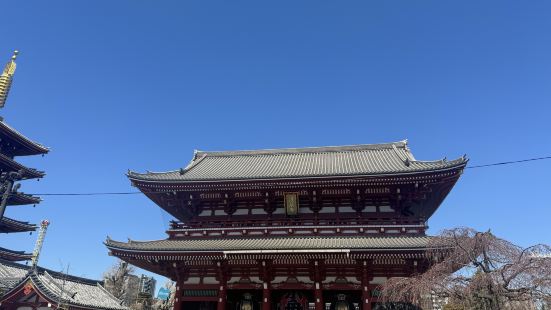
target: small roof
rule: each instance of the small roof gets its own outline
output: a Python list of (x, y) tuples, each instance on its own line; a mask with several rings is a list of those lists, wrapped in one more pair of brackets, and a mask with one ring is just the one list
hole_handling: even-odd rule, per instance
[(13, 156), (20, 156), (33, 155), (44, 154), (49, 152), (48, 148), (38, 143), (31, 140), (13, 128), (3, 121), (0, 121), (0, 140), (9, 140), (11, 145), (13, 146), (13, 150), (9, 151), (3, 150), (3, 152), (8, 153)]
[(36, 226), (35, 224), (31, 224), (27, 222), (19, 221), (9, 218), (4, 216), (0, 221), (0, 233), (26, 232), (31, 231), (35, 231), (37, 227)]
[(0, 282), (9, 287), (9, 291), (4, 294), (0, 299), (3, 303), (11, 295), (17, 292), (27, 283), (31, 281), (34, 289), (39, 291), (42, 295), (53, 301), (57, 301), (61, 295), (64, 303), (73, 306), (95, 309), (103, 309), (120, 310), (128, 308), (121, 305), (121, 301), (116, 298), (108, 292), (102, 286), (102, 282), (94, 280), (68, 275), (39, 267), (35, 271), (28, 266), (0, 260)]
[(0, 172), (22, 171), (21, 179), (27, 179), (40, 178), (44, 177), (45, 173), (32, 168), (29, 168), (19, 163), (5, 155), (0, 152)]
[(323, 147), (275, 149), (244, 151), (224, 151), (220, 152), (196, 151), (190, 164), (183, 169), (165, 172), (155, 172), (139, 173), (130, 171), (128, 175), (131, 180), (154, 182), (184, 182), (279, 179), (356, 176), (366, 176), (406, 174), (450, 169), (464, 166), (468, 160), (464, 157), (455, 160), (417, 161), (407, 146), (407, 140), (392, 143)]
[(208, 252), (241, 251), (253, 250), (260, 251), (277, 251), (286, 250), (290, 251), (303, 250), (342, 250), (346, 249), (355, 250), (390, 250), (413, 249), (425, 249), (432, 237), (426, 236), (387, 236), (383, 237), (367, 236), (357, 236), (355, 237), (283, 237), (261, 238), (228, 238), (206, 239), (191, 239), (144, 241), (138, 241), (120, 242), (109, 239), (107, 239), (105, 243), (108, 248), (122, 251), (134, 252), (180, 252), (184, 253), (189, 252)]
[(15, 194), (10, 195), (9, 199), (8, 197), (7, 205), (22, 205), (33, 204), (37, 204), (41, 202), (41, 198), (36, 196), (31, 195), (20, 192), (16, 192)]
[[(33, 257), (31, 253), (27, 253), (23, 251), (16, 251), (0, 247), (0, 259), (3, 259), (9, 261), (22, 261), (29, 260)], [(0, 271), (0, 278), (1, 276), (1, 269)]]

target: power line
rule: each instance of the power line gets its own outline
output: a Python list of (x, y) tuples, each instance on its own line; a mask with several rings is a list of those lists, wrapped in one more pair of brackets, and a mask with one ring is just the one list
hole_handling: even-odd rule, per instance
[[(133, 192), (103, 192), (81, 193), (34, 193), (29, 195), (44, 196), (96, 196), (119, 195), (126, 195), (143, 194), (139, 191), (135, 191)], [(551, 156), (544, 156), (546, 157), (541, 157), (525, 159), (513, 161), (500, 162), (496, 163), (478, 165), (474, 166), (468, 166), (464, 169), (471, 169), (498, 166), (515, 164), (534, 161), (544, 160), (551, 159)]]
[(470, 169), (486, 167), (494, 166), (505, 165), (520, 163), (526, 162), (543, 160), (547, 159), (551, 159), (551, 156), (545, 156), (547, 157), (542, 157), (527, 159), (512, 161), (503, 162), (488, 164), (473, 166), (467, 166), (466, 169)]
[(47, 196), (88, 196), (109, 195), (125, 195), (140, 194), (143, 192), (136, 191), (134, 192), (105, 192), (85, 193), (36, 193), (30, 194), (28, 195)]

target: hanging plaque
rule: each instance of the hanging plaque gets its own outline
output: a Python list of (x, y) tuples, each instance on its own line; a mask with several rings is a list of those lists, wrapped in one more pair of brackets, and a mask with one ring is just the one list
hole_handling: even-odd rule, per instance
[(293, 193), (284, 193), (284, 202), (285, 206), (286, 214), (290, 216), (294, 216), (298, 214), (299, 204), (299, 193), (295, 192), (291, 192)]

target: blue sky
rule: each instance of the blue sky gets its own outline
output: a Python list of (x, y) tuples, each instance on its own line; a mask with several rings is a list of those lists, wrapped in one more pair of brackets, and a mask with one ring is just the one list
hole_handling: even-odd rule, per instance
[[(125, 176), (126, 169), (162, 171), (186, 166), (195, 150), (220, 150), (337, 145), (396, 141), (407, 138), (417, 159), (429, 160), (468, 154), (472, 165), (551, 155), (551, 56), (551, 2), (545, 1), (119, 1), (5, 1), (0, 4), (0, 62), (8, 61), (13, 49), (21, 50), (14, 84), (6, 106), (0, 113), (7, 122), (31, 138), (52, 148), (46, 157), (21, 158), (22, 163), (47, 171), (44, 180), (23, 182), (22, 190), (31, 193), (100, 192), (134, 191)], [(52, 222), (42, 252), (41, 265), (57, 270), (69, 266), (72, 274), (97, 278), (114, 262), (102, 243), (107, 235), (119, 240), (149, 240), (163, 238), (169, 217), (142, 195), (66, 197), (46, 196), (40, 205), (8, 208), (7, 216), (38, 223), (46, 217)], [(550, 242), (549, 160), (508, 166), (468, 170), (430, 221), (430, 232), (462, 225), (496, 233), (521, 245)], [(31, 251), (37, 235), (14, 234), (0, 238), (0, 246)]]

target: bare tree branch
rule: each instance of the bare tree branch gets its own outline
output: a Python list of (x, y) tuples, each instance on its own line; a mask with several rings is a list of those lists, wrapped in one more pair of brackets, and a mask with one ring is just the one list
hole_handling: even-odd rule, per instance
[(490, 232), (478, 232), (469, 228), (456, 228), (444, 231), (432, 241), (427, 250), (426, 257), (431, 260), (431, 265), (425, 273), (406, 278), (391, 278), (381, 288), (383, 302), (405, 302), (419, 305), (430, 296), (434, 296), (448, 299), (451, 309), (486, 309), (490, 310), (505, 309), (536, 309), (551, 306), (551, 246), (540, 244), (525, 248), (520, 247), (506, 240), (497, 237)]

